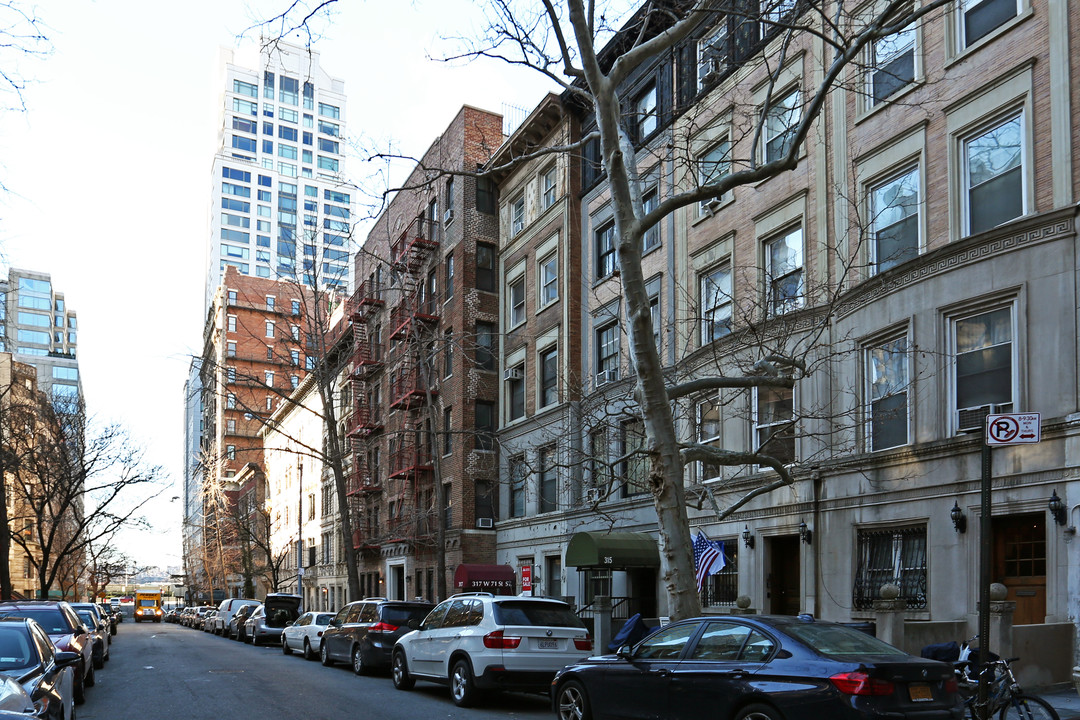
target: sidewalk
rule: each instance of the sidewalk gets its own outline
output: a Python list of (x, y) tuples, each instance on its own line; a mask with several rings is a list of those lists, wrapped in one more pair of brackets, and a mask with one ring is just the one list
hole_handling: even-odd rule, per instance
[(1067, 685), (1062, 684), (1046, 690), (1033, 693), (1049, 702), (1059, 714), (1061, 720), (1080, 720), (1080, 699), (1075, 688), (1071, 684)]

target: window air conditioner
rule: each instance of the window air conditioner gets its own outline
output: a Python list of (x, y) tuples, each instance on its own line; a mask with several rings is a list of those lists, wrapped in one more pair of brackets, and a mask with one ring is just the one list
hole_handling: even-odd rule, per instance
[(616, 369), (609, 369), (596, 374), (595, 379), (595, 387), (598, 388), (608, 383), (613, 382), (619, 379), (619, 371)]
[(448, 223), (454, 218), (454, 213), (452, 208), (447, 208), (444, 214), (444, 223)]
[(523, 379), (523, 373), (521, 369), (517, 367), (505, 370), (504, 375), (504, 380), (508, 381), (515, 380), (519, 380)]
[(476, 519), (476, 524), (477, 528), (484, 529), (491, 529), (493, 526), (493, 519), (489, 517), (482, 517)]
[(956, 426), (957, 432), (964, 433), (972, 433), (982, 431), (985, 427), (987, 415), (1000, 412), (1001, 405), (989, 404), (980, 406), (960, 409), (956, 410)]
[(586, 504), (595, 504), (599, 502), (599, 488), (586, 488), (584, 495), (584, 500)]

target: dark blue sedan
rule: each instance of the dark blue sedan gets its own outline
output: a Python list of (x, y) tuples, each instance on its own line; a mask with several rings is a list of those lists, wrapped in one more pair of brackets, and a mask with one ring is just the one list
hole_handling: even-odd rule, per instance
[(913, 656), (859, 631), (838, 624), (786, 616), (715, 616), (685, 620), (661, 627), (632, 648), (622, 648), (618, 655), (588, 658), (561, 670), (552, 681), (552, 703), (559, 720), (685, 720), (848, 720), (872, 718), (895, 720), (962, 720), (963, 709), (951, 665)]

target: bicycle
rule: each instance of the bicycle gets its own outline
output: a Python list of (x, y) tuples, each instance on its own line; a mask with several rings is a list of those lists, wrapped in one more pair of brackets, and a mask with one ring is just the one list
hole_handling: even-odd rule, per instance
[(989, 682), (986, 713), (979, 713), (978, 688), (978, 677), (973, 677), (970, 673), (973, 664), (966, 661), (957, 662), (955, 668), (958, 680), (958, 687), (966, 709), (966, 716), (971, 720), (982, 720), (982, 718), (993, 718), (996, 714), (1000, 720), (1060, 720), (1059, 715), (1053, 707), (1040, 697), (1024, 693), (1009, 664), (1019, 658), (991, 660), (984, 666), (983, 673), (994, 673)]

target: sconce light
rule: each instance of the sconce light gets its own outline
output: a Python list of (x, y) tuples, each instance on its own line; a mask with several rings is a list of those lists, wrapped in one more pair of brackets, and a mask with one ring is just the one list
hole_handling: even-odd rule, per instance
[(813, 532), (807, 525), (804, 520), (800, 522), (799, 529), (799, 536), (802, 541), (808, 545), (812, 543)]
[(748, 525), (744, 526), (744, 530), (742, 534), (744, 545), (748, 548), (753, 549), (755, 544), (755, 538), (751, 534)]
[(1060, 525), (1066, 525), (1066, 514), (1065, 507), (1061, 500), (1054, 489), (1048, 505), (1050, 512), (1055, 522)]
[(962, 509), (958, 506), (958, 502), (954, 501), (954, 506), (949, 513), (956, 532), (961, 534), (966, 532), (967, 521)]

